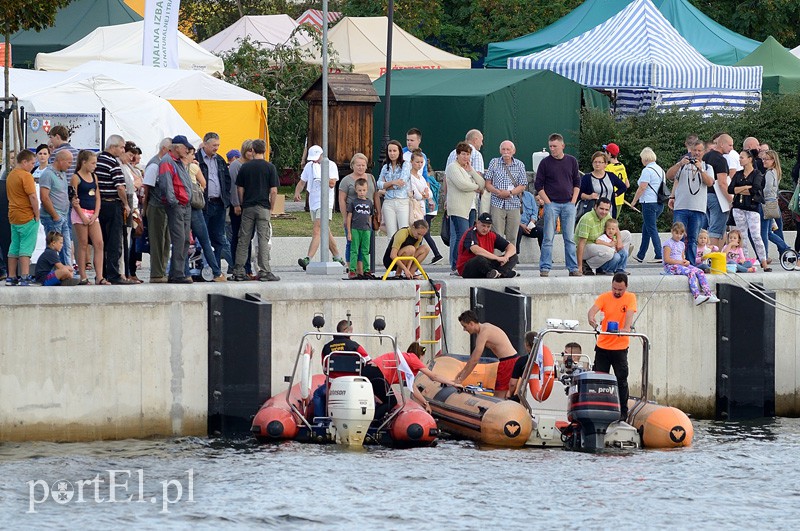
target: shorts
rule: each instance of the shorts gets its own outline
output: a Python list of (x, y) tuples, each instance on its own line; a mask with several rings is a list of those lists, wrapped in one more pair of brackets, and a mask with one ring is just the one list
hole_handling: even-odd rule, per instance
[[(311, 218), (312, 222), (315, 221), (320, 218), (320, 214), (321, 208), (320, 208), (309, 211), (311, 214)], [(331, 207), (329, 210), (329, 220), (333, 219), (332, 218), (333, 210)]]
[(44, 280), (45, 281), (41, 282), (42, 286), (57, 286), (61, 284), (61, 281), (57, 278), (55, 270), (51, 270), (51, 271)]
[(497, 370), (497, 375), (494, 390), (497, 391), (506, 391), (509, 389), (509, 385), (515, 363), (519, 357), (519, 355), (514, 355), (500, 360)]
[(709, 221), (708, 233), (710, 238), (722, 238), (726, 232), (726, 225), (728, 218), (728, 212), (722, 212), (718, 199), (715, 193), (709, 193), (707, 199), (707, 210)]
[(39, 222), (33, 219), (26, 223), (21, 225), (11, 224), (11, 242), (8, 253), (8, 257), (26, 257), (30, 258), (36, 246), (39, 228)]
[[(70, 217), (72, 224), (83, 225), (83, 222), (74, 207), (71, 211)], [(94, 214), (95, 210), (82, 209), (85, 217), (90, 219)]]

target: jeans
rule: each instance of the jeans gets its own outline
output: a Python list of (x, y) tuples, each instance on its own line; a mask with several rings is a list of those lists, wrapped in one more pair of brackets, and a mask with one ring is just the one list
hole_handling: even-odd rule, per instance
[[(764, 244), (767, 259), (769, 255), (769, 241), (777, 245), (779, 256), (789, 247), (783, 239), (782, 227), (783, 223), (781, 218), (775, 219), (776, 220), (764, 218), (763, 205), (759, 205), (759, 212), (761, 219), (761, 237)], [(778, 224), (778, 231), (772, 231), (771, 228), (773, 220)], [(755, 249), (755, 245), (751, 237), (750, 240), (751, 244)]]
[(73, 263), (71, 255), (71, 224), (68, 215), (62, 215), (58, 221), (54, 221), (49, 217), (41, 216), (40, 219), (46, 236), (51, 230), (62, 234), (64, 241), (64, 245), (59, 253), (59, 257), (62, 264), (71, 267)]
[(673, 216), (673, 221), (683, 223), (686, 228), (686, 259), (690, 261), (692, 265), (696, 265), (697, 243), (697, 238), (703, 222), (707, 215), (704, 212), (682, 209), (680, 210), (675, 210)]
[(225, 235), (225, 224), (226, 210), (223, 202), (218, 199), (209, 199), (204, 210), (204, 215), (206, 224), (211, 242), (214, 249), (214, 255), (218, 264), (221, 264), (221, 259), (225, 259), (228, 264), (234, 263), (229, 244)]
[(663, 211), (665, 205), (654, 202), (650, 203), (641, 203), (643, 219), (642, 232), (642, 240), (636, 257), (643, 261), (648, 250), (649, 244), (652, 241), (654, 248), (655, 259), (662, 259), (662, 251), (660, 239), (657, 227), (657, 220)]
[(234, 271), (234, 275), (244, 275), (244, 268), (254, 231), (258, 234), (258, 252), (257, 261), (259, 278), (271, 272), (270, 263), (270, 247), (269, 243), (271, 234), (271, 211), (265, 207), (258, 205), (243, 207), (242, 214)]
[[(241, 223), (241, 215), (235, 215), (234, 207), (230, 207), (229, 212), (231, 231), (231, 236), (229, 240), (231, 249), (234, 259), (238, 245), (238, 240)], [(245, 270), (248, 275), (251, 273), (251, 247), (248, 248), (247, 260), (245, 264)], [(235, 263), (228, 262), (228, 272), (232, 274)]]
[(450, 251), (450, 262), (451, 270), (455, 270), (458, 256), (458, 245), (463, 235), (470, 227), (469, 220), (461, 217), (451, 215), (449, 216), (450, 224), (450, 243), (449, 247)]
[(708, 193), (707, 196), (708, 233), (710, 238), (715, 238), (720, 239), (725, 235), (728, 216), (728, 212), (723, 212), (720, 206), (720, 203), (716, 193)]
[(765, 221), (771, 225), (771, 222), (774, 221), (777, 223), (777, 229), (773, 231), (774, 230), (769, 230), (768, 234), (768, 238), (770, 242), (774, 243), (778, 248), (779, 254), (782, 254), (786, 250), (791, 248), (786, 242), (784, 238), (783, 229), (783, 222), (782, 218), (778, 218), (774, 220), (767, 220)]
[(222, 273), (219, 263), (216, 259), (212, 246), (202, 210), (198, 209), (191, 209), (191, 230), (196, 240), (201, 246), (204, 256), (205, 262), (212, 270), (214, 277), (219, 277)]
[(556, 230), (556, 220), (560, 219), (561, 228), (565, 251), (565, 258), (567, 269), (571, 272), (578, 271), (576, 252), (576, 246), (574, 240), (574, 234), (576, 210), (576, 206), (570, 202), (566, 203), (555, 203), (551, 202), (544, 205), (544, 233), (540, 259), (540, 271), (550, 271), (552, 267), (552, 254), (553, 242)]
[(191, 207), (188, 205), (174, 205), (166, 208), (170, 238), (172, 245), (172, 250), (169, 268), (169, 279), (177, 279), (184, 276), (184, 271), (188, 257), (189, 243), (189, 234), (191, 227)]
[(110, 281), (114, 281), (120, 278), (119, 264), (122, 251), (122, 232), (123, 228), (122, 209), (122, 202), (117, 200), (111, 201), (102, 200), (98, 219), (101, 229), (104, 245), (104, 256), (102, 277)]

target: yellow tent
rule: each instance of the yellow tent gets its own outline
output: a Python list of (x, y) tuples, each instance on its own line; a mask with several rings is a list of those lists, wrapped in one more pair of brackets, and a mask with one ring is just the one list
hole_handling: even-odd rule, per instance
[(156, 68), (98, 61), (91, 61), (70, 70), (77, 72), (99, 73), (123, 83), (133, 86), (167, 100), (200, 137), (210, 130), (219, 134), (221, 143), (220, 152), (223, 156), (231, 149), (240, 149), (243, 140), (261, 138), (269, 143), (267, 124), (267, 102), (264, 97), (231, 84), (205, 73), (185, 70)]
[(141, 16), (144, 16), (145, 4), (145, 0), (125, 0), (125, 4), (134, 11)]

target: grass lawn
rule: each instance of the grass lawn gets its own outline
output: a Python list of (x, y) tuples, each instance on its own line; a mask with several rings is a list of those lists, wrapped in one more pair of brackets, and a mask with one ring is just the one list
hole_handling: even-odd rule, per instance
[[(295, 219), (284, 219), (272, 218), (273, 236), (277, 237), (310, 236), (312, 232), (312, 225), (310, 213), (305, 211), (299, 212), (288, 212), (287, 215)], [(342, 213), (334, 212), (332, 221), (329, 223), (334, 236), (344, 237), (343, 220)], [(285, 194), (287, 203), (292, 201), (294, 191), (294, 187), (282, 187), (279, 188), (279, 193)], [(442, 215), (439, 215), (432, 220), (433, 225), (432, 230), (434, 235), (440, 235)]]

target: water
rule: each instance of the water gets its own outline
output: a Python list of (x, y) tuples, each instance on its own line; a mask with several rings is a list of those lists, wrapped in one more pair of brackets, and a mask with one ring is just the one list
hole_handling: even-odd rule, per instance
[[(681, 450), (580, 454), (559, 450), (481, 448), (469, 441), (445, 440), (434, 448), (395, 450), (378, 447), (346, 451), (334, 446), (302, 445), (294, 442), (263, 446), (244, 442), (237, 445), (197, 438), (81, 443), (5, 443), (0, 445), (0, 529), (99, 527), (133, 525), (143, 528), (243, 528), (256, 526), (283, 529), (375, 527), (376, 529), (605, 528), (638, 529), (783, 527), (800, 518), (800, 419), (776, 419), (756, 423), (695, 422), (694, 446)], [(52, 498), (44, 499), (46, 483), (57, 493), (59, 479), (72, 500), (58, 504)], [(114, 503), (109, 502), (109, 470), (117, 470)], [(77, 482), (99, 477), (104, 483), (87, 483), (79, 504)]]

